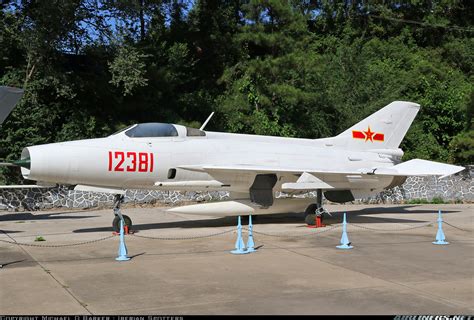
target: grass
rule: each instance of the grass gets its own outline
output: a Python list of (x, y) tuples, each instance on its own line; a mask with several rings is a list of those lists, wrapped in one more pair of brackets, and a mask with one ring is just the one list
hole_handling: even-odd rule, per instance
[(411, 199), (405, 202), (408, 204), (445, 204), (446, 202), (440, 197), (435, 197), (430, 200), (426, 199)]

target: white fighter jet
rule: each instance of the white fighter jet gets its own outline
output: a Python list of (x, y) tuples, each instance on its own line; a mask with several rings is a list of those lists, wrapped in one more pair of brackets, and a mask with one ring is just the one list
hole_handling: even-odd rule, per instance
[[(24, 91), (18, 88), (5, 86), (0, 86), (0, 125), (2, 124), (12, 111), (18, 102), (22, 98)], [(10, 188), (14, 188), (29, 187), (25, 185), (14, 185), (4, 186), (0, 185), (0, 188), (4, 188), (6, 187)], [(16, 166), (12, 163), (0, 162), (0, 166)]]
[[(228, 191), (230, 196), (226, 201), (205, 203), (176, 207), (168, 210), (174, 212), (220, 216), (279, 213), (305, 212), (307, 224), (314, 224), (316, 214), (321, 212), (322, 194), (330, 201), (342, 203), (377, 194), (383, 190), (401, 185), (408, 176), (436, 175), (443, 177), (462, 171), (463, 167), (416, 159), (400, 163), (403, 152), (399, 146), (420, 107), (417, 103), (395, 101), (336, 136), (322, 139), (305, 139), (203, 131), (209, 117), (200, 129), (165, 123), (147, 123), (135, 124), (108, 137), (32, 146), (23, 149), (20, 160), (14, 163), (20, 166), (23, 178), (37, 181), (38, 185), (63, 184), (75, 186), (76, 190), (116, 193), (116, 215), (126, 189), (143, 189), (197, 191)], [(294, 196), (316, 190), (317, 199)], [(113, 226), (117, 231), (119, 222), (116, 216)], [(127, 225), (131, 226), (131, 219), (124, 216)], [(287, 196), (276, 197), (277, 191)]]
[(24, 91), (22, 89), (11, 87), (4, 86), (0, 86), (0, 123), (1, 125), (11, 112), (23, 95)]

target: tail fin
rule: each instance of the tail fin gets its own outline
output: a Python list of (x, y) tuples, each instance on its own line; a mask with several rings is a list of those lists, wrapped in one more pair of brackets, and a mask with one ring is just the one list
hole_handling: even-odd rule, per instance
[(403, 139), (421, 106), (413, 102), (395, 101), (369, 116), (335, 137), (338, 140), (345, 140), (346, 147), (350, 149), (397, 149)]
[(23, 95), (24, 91), (20, 89), (12, 87), (0, 86), (0, 125), (4, 121), (13, 109), (17, 103)]

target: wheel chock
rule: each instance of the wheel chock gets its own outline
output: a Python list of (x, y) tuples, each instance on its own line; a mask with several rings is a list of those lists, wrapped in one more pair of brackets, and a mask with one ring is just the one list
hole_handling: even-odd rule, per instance
[(130, 226), (125, 225), (124, 227), (124, 231), (125, 235), (135, 234), (134, 233), (136, 232), (128, 227)]
[(121, 219), (120, 224), (120, 240), (118, 252), (118, 257), (114, 260), (119, 261), (127, 261), (131, 259), (127, 256), (128, 252), (125, 242), (124, 231), (124, 223), (123, 219)]
[(249, 253), (245, 248), (245, 246), (242, 237), (242, 233), (241, 216), (238, 216), (237, 235), (237, 239), (235, 245), (235, 250), (229, 251), (233, 254), (245, 254)]
[(352, 245), (351, 247), (351, 242), (350, 242), (348, 237), (346, 227), (347, 229), (346, 214), (347, 213), (344, 213), (343, 218), (343, 226), (342, 224), (343, 229), (341, 238), (340, 243), (342, 243), (338, 246), (336, 246), (337, 248), (342, 249), (352, 249), (353, 247)]
[(325, 227), (325, 226), (322, 221), (323, 221), (322, 216), (323, 215), (317, 215), (316, 218), (316, 226), (317, 228), (324, 227)]
[[(127, 235), (135, 233), (133, 230), (129, 230), (129, 228), (126, 224), (124, 227), (124, 234)], [(120, 235), (120, 232), (117, 232), (113, 231), (112, 234), (115, 235)]]
[(325, 226), (327, 225), (323, 224), (323, 220), (322, 215), (316, 215), (315, 220), (315, 225), (307, 225), (308, 228), (316, 228), (327, 227)]
[(254, 246), (255, 246), (255, 244), (253, 238), (253, 230), (252, 217), (250, 214), (249, 217), (248, 234), (247, 249), (246, 251), (250, 253), (252, 252), (256, 252), (257, 251)]
[(450, 243), (448, 242), (447, 242), (442, 228), (442, 224), (443, 222), (441, 214), (441, 210), (439, 210), (438, 215), (438, 220), (437, 218), (438, 226), (438, 230), (436, 236), (436, 241), (432, 242), (433, 244), (438, 245), (446, 245)]

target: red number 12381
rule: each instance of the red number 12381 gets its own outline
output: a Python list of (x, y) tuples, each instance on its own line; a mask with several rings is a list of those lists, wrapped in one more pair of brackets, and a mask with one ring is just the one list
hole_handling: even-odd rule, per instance
[(154, 157), (153, 153), (139, 152), (108, 151), (108, 171), (125, 172), (123, 171), (132, 172), (153, 172), (154, 166)]

